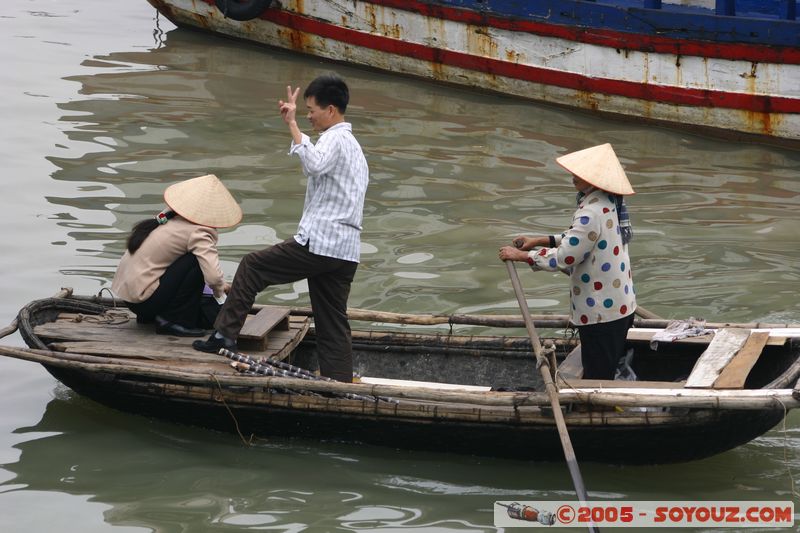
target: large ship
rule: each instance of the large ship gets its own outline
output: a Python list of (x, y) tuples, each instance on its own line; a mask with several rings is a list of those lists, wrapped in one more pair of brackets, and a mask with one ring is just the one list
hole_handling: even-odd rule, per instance
[(174, 24), (344, 62), (582, 109), (730, 135), (741, 135), (800, 146), (800, 28), (796, 0), (531, 0), (147, 0)]

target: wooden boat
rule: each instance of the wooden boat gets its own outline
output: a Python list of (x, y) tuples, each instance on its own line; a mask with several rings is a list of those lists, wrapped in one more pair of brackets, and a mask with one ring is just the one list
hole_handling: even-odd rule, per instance
[(711, 131), (717, 134), (745, 134), (796, 145), (800, 140), (800, 22), (796, 20), (797, 0), (532, 0), (524, 2), (489, 0), (357, 0), (343, 4), (336, 0), (147, 0), (174, 24), (344, 62), (593, 111)]
[[(395, 447), (539, 460), (561, 460), (563, 456), (550, 404), (534, 362), (528, 336), (458, 335), (450, 331), (419, 333), (389, 329), (354, 330), (354, 364), (362, 382), (349, 384), (320, 380), (245, 374), (231, 367), (231, 358), (194, 351), (190, 345), (192, 339), (155, 335), (151, 326), (138, 324), (129, 311), (97, 297), (64, 295), (31, 302), (20, 311), (17, 321), (0, 333), (3, 337), (18, 327), (29, 348), (0, 346), (0, 354), (40, 363), (57, 379), (83, 396), (125, 411), (232, 432), (242, 435), (302, 437), (356, 442)], [(570, 366), (575, 339), (562, 333), (541, 338), (561, 363), (555, 377), (566, 422), (578, 459), (622, 463), (659, 463), (692, 460), (723, 452), (758, 437), (780, 422), (788, 410), (800, 405), (796, 382), (800, 373), (800, 329), (786, 329), (787, 325), (744, 324), (734, 329), (748, 332), (746, 344), (727, 366), (732, 367), (757, 334), (748, 330), (769, 327), (749, 355), (748, 370), (737, 369), (727, 386), (737, 390), (683, 387), (698, 374), (698, 367), (725, 327), (712, 336), (689, 338), (651, 348), (652, 327), (664, 327), (665, 321), (637, 319), (628, 341), (635, 353), (632, 365), (642, 382), (576, 380)], [(315, 343), (308, 316), (308, 310), (292, 309), (287, 330), (269, 332), (266, 348), (248, 352), (252, 358), (267, 356), (307, 368), (313, 368)], [(410, 324), (468, 324), (519, 328), (523, 323), (518, 316), (449, 316), (377, 314), (353, 310), (351, 319)], [(539, 328), (564, 328), (566, 317), (535, 316)]]

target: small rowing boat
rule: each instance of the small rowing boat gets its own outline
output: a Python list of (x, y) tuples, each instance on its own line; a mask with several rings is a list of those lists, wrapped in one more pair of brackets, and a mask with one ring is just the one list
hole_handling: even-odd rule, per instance
[[(532, 355), (530, 338), (513, 334), (524, 326), (520, 317), (480, 315), (416, 315), (350, 310), (351, 321), (369, 321), (370, 329), (353, 329), (354, 368), (360, 377), (355, 383), (334, 382), (314, 377), (316, 347), (309, 309), (294, 309), (262, 342), (235, 354), (204, 354), (191, 349), (191, 339), (154, 334), (151, 326), (138, 324), (131, 312), (108, 299), (63, 294), (29, 303), (21, 310), (15, 323), (0, 332), (4, 336), (18, 328), (29, 348), (0, 346), (0, 355), (41, 363), (55, 378), (82, 395), (119, 410), (248, 435), (298, 437), (367, 443), (386, 446), (538, 460), (560, 460), (563, 456), (550, 403)], [(637, 319), (628, 340), (637, 381), (580, 380), (580, 365), (575, 365), (577, 340), (567, 333), (565, 316), (534, 316), (538, 329), (554, 333), (540, 336), (546, 351), (559, 362), (554, 382), (578, 459), (619, 463), (664, 463), (708, 457), (743, 444), (772, 429), (798, 402), (797, 380), (800, 375), (800, 329), (784, 324), (706, 324), (711, 333), (652, 346), (652, 337), (668, 324), (663, 320)], [(456, 330), (464, 325), (504, 330), (502, 335), (458, 335)], [(267, 315), (268, 306), (254, 306), (251, 321)], [(422, 332), (408, 331), (414, 324), (429, 326)]]

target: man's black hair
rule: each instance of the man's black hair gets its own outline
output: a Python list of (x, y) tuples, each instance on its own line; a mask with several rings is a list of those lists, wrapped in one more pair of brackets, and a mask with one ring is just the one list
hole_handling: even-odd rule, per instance
[(345, 113), (349, 100), (349, 89), (345, 82), (337, 75), (333, 73), (329, 73), (317, 77), (309, 84), (304, 93), (304, 100), (313, 96), (318, 106), (324, 108), (330, 105), (335, 106), (341, 114)]

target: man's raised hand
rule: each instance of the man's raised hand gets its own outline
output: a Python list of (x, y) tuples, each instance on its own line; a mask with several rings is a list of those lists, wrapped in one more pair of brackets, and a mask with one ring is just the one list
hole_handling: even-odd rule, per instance
[(287, 86), (287, 101), (279, 100), (279, 107), (282, 118), (288, 125), (296, 120), (296, 103), (300, 88), (299, 86), (293, 90), (291, 86)]

